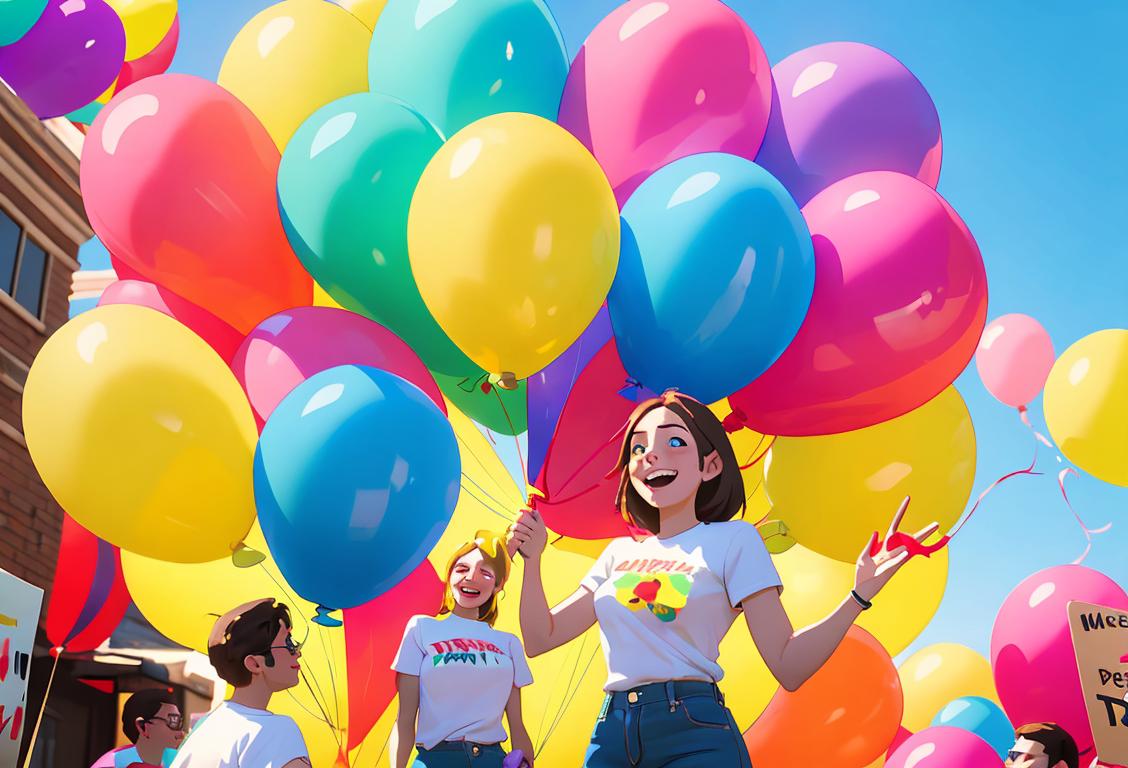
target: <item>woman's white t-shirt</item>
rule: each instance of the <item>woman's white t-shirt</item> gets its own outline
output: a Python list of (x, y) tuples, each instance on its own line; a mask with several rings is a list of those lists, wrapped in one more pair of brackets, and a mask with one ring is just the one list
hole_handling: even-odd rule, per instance
[(172, 761), (172, 768), (281, 768), (296, 759), (309, 757), (302, 734), (297, 725), (291, 718), (225, 701), (196, 725)]
[(702, 524), (664, 540), (653, 535), (637, 542), (633, 537), (612, 540), (580, 585), (594, 593), (594, 603), (608, 670), (606, 691), (625, 691), (648, 683), (684, 679), (718, 682), (724, 675), (717, 661), (721, 641), (739, 614), (742, 600), (764, 589), (781, 587), (781, 581), (757, 529), (743, 520)]
[(396, 672), (419, 677), (420, 702), (417, 723), (417, 742), (428, 749), (443, 741), (469, 741), (482, 744), (500, 743), (508, 738), (501, 722), (503, 713), (513, 688), (532, 684), (532, 677), (521, 642), (515, 635), (492, 628), (485, 622), (448, 615), (440, 619), (427, 616), (415, 616), (408, 622), (398, 653), (391, 666)]

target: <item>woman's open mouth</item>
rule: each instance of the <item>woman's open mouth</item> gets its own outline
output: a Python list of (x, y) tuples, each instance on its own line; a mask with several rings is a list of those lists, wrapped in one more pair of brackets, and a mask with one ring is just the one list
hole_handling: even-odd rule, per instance
[(470, 597), (475, 597), (480, 596), (481, 591), (470, 587), (459, 586), (458, 588), (459, 592), (465, 596)]
[(660, 469), (653, 471), (646, 476), (644, 482), (648, 487), (655, 488), (660, 488), (670, 485), (676, 478), (678, 473), (674, 470), (666, 469)]

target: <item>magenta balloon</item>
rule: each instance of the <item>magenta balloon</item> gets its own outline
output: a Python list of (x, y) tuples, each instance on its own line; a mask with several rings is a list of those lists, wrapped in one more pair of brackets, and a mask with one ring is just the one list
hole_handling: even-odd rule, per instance
[(1001, 402), (1016, 408), (1024, 406), (1032, 401), (1041, 393), (1055, 360), (1053, 344), (1048, 334), (1038, 321), (1024, 314), (1007, 314), (986, 325), (976, 352), (976, 366), (982, 381), (990, 393)]
[(175, 319), (192, 331), (216, 351), (225, 362), (229, 365), (243, 340), (242, 334), (207, 311), (167, 290), (146, 281), (133, 279), (121, 279), (107, 286), (99, 299), (98, 306), (117, 304), (128, 304), (151, 308)]
[(0, 76), (39, 118), (48, 118), (67, 114), (95, 100), (112, 84), (124, 62), (126, 40), (122, 21), (105, 0), (51, 0), (33, 29), (15, 43), (0, 48)]
[(364, 317), (345, 310), (323, 307), (299, 307), (276, 314), (263, 321), (245, 338), (232, 363), (232, 369), (247, 395), (260, 429), (281, 400), (299, 384), (319, 372), (342, 365), (361, 365), (375, 367), (396, 375), (419, 387), (445, 415), (446, 407), (440, 391), (427, 368), (407, 344), (386, 328)]
[(777, 63), (772, 71), (775, 85), (771, 118), (757, 161), (783, 183), (801, 206), (836, 181), (865, 171), (886, 170), (913, 176), (935, 189), (939, 177), (942, 148), (939, 118), (932, 100), (918, 79), (896, 59), (881, 50), (860, 43), (834, 42), (806, 48)]
[(1088, 602), (1123, 611), (1128, 609), (1128, 595), (1122, 587), (1101, 572), (1080, 565), (1065, 565), (1042, 570), (1025, 579), (1007, 597), (996, 618), (991, 637), (991, 657), (996, 686), (1003, 709), (1015, 726), (1035, 722), (1056, 722), (1072, 735), (1083, 754), (1094, 744), (1067, 619), (1067, 606), (1070, 601)]
[(687, 155), (715, 151), (755, 159), (766, 129), (771, 99), (771, 71), (761, 44), (742, 18), (720, 0), (681, 0), (671, 3), (631, 0), (616, 8), (594, 28), (573, 62), (562, 97), (558, 122), (580, 139), (596, 157), (612, 185), (620, 207), (644, 179), (660, 167)]
[(796, 337), (771, 368), (728, 400), (749, 426), (763, 434), (797, 436), (840, 433), (866, 427), (903, 415), (930, 400), (953, 382), (972, 358), (986, 319), (987, 285), (982, 256), (967, 226), (937, 192), (911, 176), (882, 171), (856, 175), (836, 183), (813, 199), (803, 210), (815, 245), (816, 284), (808, 313)]
[(1002, 768), (1003, 762), (992, 747), (980, 737), (964, 729), (948, 726), (933, 726), (911, 735), (896, 749), (885, 763), (883, 768), (964, 768)]

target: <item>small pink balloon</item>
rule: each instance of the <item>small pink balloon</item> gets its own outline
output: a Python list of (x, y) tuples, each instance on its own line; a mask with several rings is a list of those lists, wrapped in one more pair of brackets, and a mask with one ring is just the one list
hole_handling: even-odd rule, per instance
[(1049, 335), (1037, 320), (1024, 314), (1009, 314), (1000, 317), (988, 324), (984, 330), (976, 352), (976, 367), (987, 390), (1002, 403), (1016, 408), (1023, 407), (1035, 399), (1042, 390), (1055, 360), (1053, 345)]
[(771, 70), (761, 44), (742, 18), (720, 0), (680, 0), (676, 3), (630, 0), (613, 11), (594, 28), (573, 62), (562, 97), (558, 122), (583, 142), (598, 160), (614, 189), (620, 207), (644, 179), (663, 165), (692, 154), (717, 151), (754, 159), (763, 139), (771, 104)]
[(942, 147), (940, 124), (935, 105), (923, 85), (899, 60), (879, 49), (855, 42), (835, 42), (816, 45), (788, 56), (772, 68), (775, 90), (771, 117), (757, 161), (783, 183), (801, 206), (831, 184), (849, 176), (868, 171), (887, 170), (913, 176), (935, 189), (940, 171)]
[(239, 332), (210, 313), (165, 289), (148, 282), (124, 278), (113, 283), (104, 290), (97, 305), (129, 304), (151, 308), (173, 318), (195, 333), (218, 353), (225, 363), (230, 364), (243, 338)]
[(1093, 741), (1068, 623), (1067, 606), (1070, 601), (1081, 601), (1128, 611), (1128, 595), (1122, 587), (1101, 572), (1080, 565), (1065, 565), (1042, 570), (1024, 580), (1007, 597), (996, 618), (991, 637), (991, 657), (996, 686), (1004, 711), (1015, 726), (1036, 722), (1056, 722), (1072, 735), (1082, 755), (1093, 746)]
[(766, 372), (728, 400), (747, 425), (764, 434), (798, 436), (840, 433), (870, 426), (902, 415), (929, 401), (954, 381), (972, 357), (987, 316), (987, 281), (980, 251), (964, 222), (936, 191), (911, 176), (879, 170), (850, 177), (819, 193), (803, 210), (815, 247), (816, 278), (813, 296), (804, 323), (788, 348)]
[(894, 751), (885, 764), (885, 768), (962, 768), (1001, 768), (1004, 763), (988, 743), (968, 730), (947, 726), (935, 726), (923, 730), (909, 737)]
[(345, 310), (323, 307), (298, 307), (272, 316), (260, 323), (245, 339), (234, 357), (231, 368), (246, 392), (260, 430), (275, 408), (290, 391), (316, 373), (342, 365), (367, 365), (398, 375), (421, 389), (445, 415), (446, 409), (440, 390), (428, 370), (407, 344), (386, 328), (366, 318)]

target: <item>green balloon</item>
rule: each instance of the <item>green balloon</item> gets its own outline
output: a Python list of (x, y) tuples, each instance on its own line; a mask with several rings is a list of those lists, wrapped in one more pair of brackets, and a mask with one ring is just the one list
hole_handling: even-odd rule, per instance
[[(76, 123), (80, 123), (86, 125), (91, 125), (104, 105), (96, 101), (94, 101), (66, 115), (66, 119)], [(0, 8), (3, 8), (4, 0), (0, 0)]]
[(460, 410), (475, 421), (493, 431), (506, 436), (518, 435), (527, 430), (527, 414), (526, 381), (519, 381), (516, 389), (506, 390), (491, 385), (488, 392), (483, 391), (482, 384), (489, 380), (484, 371), (475, 377), (453, 377), (435, 373), (435, 379), (444, 395)]
[(312, 277), (343, 307), (374, 320), (401, 336), (431, 370), (461, 379), (481, 375), (480, 370), (447, 336), (424, 304), (412, 275), (408, 256), (407, 223), (413, 192), (424, 169), (443, 141), (428, 120), (406, 104), (379, 94), (363, 93), (347, 96), (321, 108), (303, 123), (285, 148), (278, 173), (278, 196), (284, 226), (292, 247)]
[(47, 4), (47, 0), (0, 0), (0, 46), (5, 46), (14, 43), (24, 36), (35, 24), (42, 15)]

